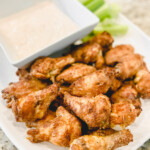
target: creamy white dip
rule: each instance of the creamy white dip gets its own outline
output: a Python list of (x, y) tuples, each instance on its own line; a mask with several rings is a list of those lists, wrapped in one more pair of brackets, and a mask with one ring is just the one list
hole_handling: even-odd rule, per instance
[(65, 36), (69, 34), (70, 34), (78, 29), (78, 26), (68, 17), (59, 10), (55, 4), (51, 1), (45, 1), (43, 2), (37, 3), (37, 4), (27, 9), (0, 20), (0, 37), (5, 44), (7, 44), (16, 56), (17, 60), (23, 59), (24, 58), (46, 47), (59, 40)]

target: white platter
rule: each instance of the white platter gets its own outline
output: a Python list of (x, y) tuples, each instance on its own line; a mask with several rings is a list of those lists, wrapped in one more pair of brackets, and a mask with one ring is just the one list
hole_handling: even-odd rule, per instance
[[(8, 137), (16, 146), (19, 150), (64, 150), (68, 148), (62, 148), (49, 143), (45, 143), (33, 144), (29, 142), (26, 138), (26, 131), (27, 129), (23, 123), (18, 123), (16, 122), (12, 113), (6, 106), (3, 99), (1, 97), (0, 100), (0, 126), (4, 132), (5, 132)], [(123, 37), (121, 37), (115, 38), (115, 43), (113, 44), (124, 44), (128, 43), (133, 45), (135, 47), (135, 51), (143, 55), (146, 62), (150, 70), (150, 60), (149, 62), (150, 54), (150, 39), (139, 29), (123, 16), (121, 15), (120, 14), (119, 21), (119, 22), (123, 22), (129, 26), (129, 31), (127, 35)], [(120, 150), (135, 150), (140, 146), (147, 140), (150, 138), (150, 118), (149, 120), (150, 112), (150, 100), (142, 100), (142, 110), (143, 110), (140, 116), (136, 120), (134, 124), (129, 127), (134, 137), (134, 141), (127, 146), (125, 146), (118, 149)], [(15, 74), (16, 68), (11, 65), (7, 60), (1, 49), (0, 50), (0, 90), (1, 90), (7, 86), (9, 82), (16, 81), (17, 79), (16, 75)]]

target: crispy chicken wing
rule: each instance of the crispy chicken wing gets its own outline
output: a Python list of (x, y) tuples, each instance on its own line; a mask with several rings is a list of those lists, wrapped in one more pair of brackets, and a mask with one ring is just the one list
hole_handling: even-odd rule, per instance
[(104, 60), (103, 53), (102, 51), (99, 51), (96, 62), (95, 66), (97, 69), (101, 69), (104, 64)]
[(77, 45), (73, 51), (72, 50), (72, 55), (75, 59), (76, 62), (80, 62), (87, 63), (87, 64), (91, 62), (92, 63), (96, 62), (99, 57), (102, 56), (102, 49), (100, 45), (96, 43), (92, 43), (88, 42), (89, 43), (82, 44), (78, 46)]
[(142, 97), (143, 98), (150, 98), (150, 73), (146, 67), (146, 64), (142, 69), (138, 71), (134, 80), (134, 81), (136, 84), (136, 89), (140, 94)]
[(107, 32), (103, 32), (103, 33), (98, 34), (90, 40), (90, 42), (97, 43), (101, 46), (104, 52), (110, 49), (112, 46), (113, 41), (114, 41), (111, 35)]
[(8, 105), (8, 107), (11, 107), (11, 102), (14, 98), (16, 100), (29, 94), (32, 92), (40, 90), (46, 87), (48, 85), (45, 83), (41, 82), (41, 81), (30, 76), (25, 76), (27, 77), (23, 78), (19, 81), (15, 83), (10, 83), (8, 87), (3, 90), (2, 91), (2, 97), (5, 99), (7, 99)]
[(133, 136), (130, 131), (126, 129), (127, 130), (123, 130), (107, 136), (100, 136), (88, 135), (82, 136), (77, 139), (74, 140), (70, 147), (70, 150), (113, 150), (117, 148), (122, 146), (127, 145), (132, 141), (133, 141)]
[(109, 118), (111, 110), (111, 104), (108, 97), (102, 94), (98, 95), (95, 97), (80, 97), (72, 96), (68, 93), (66, 92), (64, 96), (64, 104), (70, 108), (76, 115), (88, 125), (89, 129), (98, 127), (100, 128), (104, 128), (108, 127), (109, 123)]
[(18, 121), (22, 121), (26, 122), (31, 121), (35, 121), (35, 120), (43, 118), (44, 116), (47, 112), (48, 108), (52, 101), (56, 99), (58, 92), (58, 85), (54, 83), (46, 88), (45, 89), (30, 93), (30, 94), (24, 97), (19, 98), (16, 102), (14, 99), (12, 102), (12, 109), (16, 117), (17, 122)]
[(100, 70), (98, 70), (92, 73), (82, 77), (77, 80), (71, 84), (70, 88), (70, 92), (72, 95), (81, 96), (95, 96), (99, 94), (103, 93), (103, 94), (107, 92), (112, 85), (113, 84), (114, 76), (114, 71), (110, 68), (104, 68)]
[(110, 127), (115, 130), (121, 130), (133, 123), (138, 115), (139, 111), (134, 107), (134, 105), (126, 101), (123, 101), (118, 103), (112, 104), (112, 106), (110, 118)]
[(111, 96), (111, 101), (114, 103), (118, 103), (122, 101), (126, 101), (134, 105), (134, 106), (138, 112), (138, 117), (141, 112), (141, 104), (140, 100), (138, 96), (138, 93), (133, 86), (135, 86), (129, 83), (126, 84), (125, 84), (117, 91)]
[(63, 68), (67, 65), (74, 63), (74, 59), (71, 55), (67, 55), (67, 56), (56, 58), (45, 57), (43, 58), (37, 59), (33, 65), (32, 64), (31, 69), (30, 71), (32, 76), (33, 76), (40, 79), (46, 79), (50, 78), (53, 82), (55, 77), (55, 76), (59, 74)]
[(85, 64), (77, 63), (75, 64), (74, 64), (70, 67), (65, 70), (60, 74), (56, 77), (56, 81), (63, 83), (65, 82), (70, 83), (74, 82), (74, 81), (83, 76), (93, 72), (96, 71), (96, 68), (92, 66), (87, 65)]
[(52, 120), (56, 118), (56, 112), (54, 112), (50, 110), (48, 110), (46, 115), (44, 116), (45, 117), (40, 120), (33, 121), (29, 122), (26, 122), (26, 126), (30, 128), (32, 127), (36, 127), (37, 128), (43, 125), (47, 122), (51, 122)]
[(28, 139), (32, 142), (38, 142), (47, 141), (60, 146), (65, 146), (65, 147), (69, 146), (72, 141), (80, 136), (81, 136), (81, 124), (77, 118), (71, 114), (64, 108), (61, 106), (57, 108), (56, 114), (56, 118), (50, 121), (46, 118), (38, 125), (36, 129), (32, 129), (27, 132), (28, 134)]
[(103, 129), (98, 129), (98, 130), (91, 132), (90, 135), (101, 136), (106, 136), (116, 133), (118, 131), (111, 129), (105, 129), (101, 130)]
[(124, 80), (128, 78), (132, 78), (140, 69), (143, 65), (143, 57), (141, 55), (137, 54), (128, 54), (130, 55), (125, 55), (125, 56), (119, 59), (119, 63), (115, 66), (116, 72), (116, 76)]
[(111, 50), (107, 52), (105, 56), (105, 60), (107, 65), (112, 65), (117, 62), (123, 57), (128, 54), (132, 54), (134, 52), (134, 48), (130, 45), (119, 45), (115, 47), (111, 49)]
[(17, 76), (19, 76), (19, 80), (21, 80), (29, 77), (30, 76), (31, 76), (29, 72), (25, 69), (18, 69), (16, 73)]

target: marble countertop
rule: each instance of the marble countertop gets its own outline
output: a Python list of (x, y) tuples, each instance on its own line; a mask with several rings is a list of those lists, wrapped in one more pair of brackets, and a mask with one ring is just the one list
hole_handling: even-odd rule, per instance
[[(121, 6), (121, 10), (124, 15), (143, 30), (146, 34), (150, 36), (150, 0), (113, 0), (115, 1)], [(3, 132), (4, 131), (0, 130), (0, 150), (17, 150), (17, 149), (10, 141)], [(150, 150), (150, 140), (149, 140), (141, 147), (137, 150)]]

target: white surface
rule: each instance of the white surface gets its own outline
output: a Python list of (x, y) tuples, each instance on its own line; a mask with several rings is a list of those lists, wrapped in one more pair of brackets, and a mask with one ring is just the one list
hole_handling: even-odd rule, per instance
[[(40, 149), (47, 150), (64, 150), (68, 148), (61, 148), (57, 146), (53, 145), (49, 143), (45, 143), (33, 144), (29, 142), (26, 138), (26, 131), (27, 129), (23, 123), (18, 123), (16, 122), (12, 113), (6, 106), (4, 102), (5, 101), (1, 99), (0, 104), (0, 125), (3, 130), (10, 139), (16, 146), (19, 150), (42, 150)], [(142, 110), (143, 110), (139, 117), (137, 118), (134, 124), (129, 127), (134, 137), (134, 141), (127, 146), (119, 148), (119, 150), (135, 150), (140, 146), (147, 140), (149, 139), (150, 135), (150, 118), (149, 120), (150, 112), (150, 100), (142, 100)], [(150, 40), (146, 35), (130, 22), (125, 18), (121, 15), (119, 21), (119, 22), (123, 22), (127, 24), (130, 26), (129, 31), (127, 35), (123, 37), (119, 37), (115, 39), (115, 44), (123, 44), (127, 43), (131, 44), (135, 47), (135, 51), (143, 55), (145, 60), (148, 65), (149, 69), (150, 67), (150, 60), (149, 62), (150, 54)], [(15, 68), (11, 66), (2, 52), (0, 49), (0, 90), (7, 86), (9, 82), (15, 81), (17, 79), (15, 75), (16, 68)]]
[[(66, 47), (68, 45), (83, 37), (91, 31), (98, 22), (100, 20), (87, 9), (81, 4), (76, 0), (52, 0), (60, 10), (70, 18), (74, 21), (73, 22), (79, 26), (79, 29), (72, 33), (59, 40), (39, 51), (34, 53), (31, 55), (25, 58), (18, 61), (15, 60), (15, 54), (11, 51), (9, 50), (9, 46), (5, 44), (3, 46), (1, 43), (2, 48), (10, 63), (14, 65), (14, 66), (21, 67), (27, 64), (36, 58), (40, 56), (46, 56), (61, 49)], [(27, 0), (23, 0), (20, 2), (17, 1), (19, 0), (13, 0), (13, 4), (12, 2), (10, 6), (10, 0), (1, 0), (0, 3), (1, 12), (0, 13), (0, 17), (8, 16), (12, 13), (18, 12), (20, 7), (24, 9), (25, 8), (27, 8), (35, 4), (37, 2), (34, 0)], [(58, 32), (62, 32), (60, 31), (55, 31)], [(41, 0), (37, 0), (39, 1)]]

